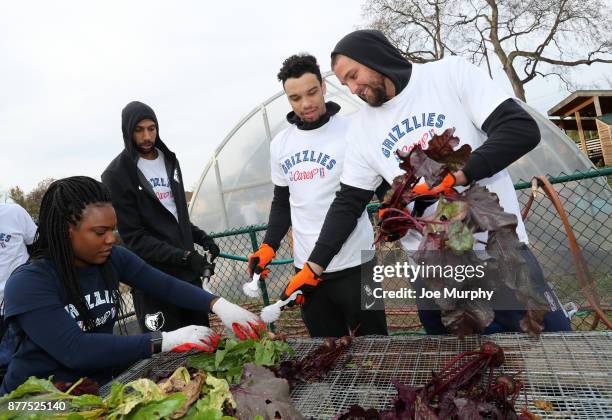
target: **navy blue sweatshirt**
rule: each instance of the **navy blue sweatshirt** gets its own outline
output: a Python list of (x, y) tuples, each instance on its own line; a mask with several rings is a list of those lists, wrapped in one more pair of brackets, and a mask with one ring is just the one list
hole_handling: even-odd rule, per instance
[[(101, 385), (111, 380), (113, 368), (128, 366), (134, 362), (151, 356), (150, 333), (127, 336), (112, 335), (117, 316), (116, 307), (105, 284), (101, 266), (76, 268), (82, 290), (97, 326), (91, 330), (84, 330), (83, 324), (76, 308), (65, 300), (59, 278), (53, 264), (47, 260), (37, 260), (20, 267), (8, 279), (5, 290), (5, 318), (24, 337), (8, 368), (0, 390), (0, 396), (13, 390), (31, 376), (43, 378), (53, 375), (53, 380), (72, 382), (84, 376), (94, 379)], [(114, 246), (109, 257), (114, 284), (119, 281), (143, 291), (160, 300), (166, 301), (191, 310), (209, 311), (210, 303), (215, 296), (197, 287), (168, 275), (150, 266), (132, 252), (122, 247)]]

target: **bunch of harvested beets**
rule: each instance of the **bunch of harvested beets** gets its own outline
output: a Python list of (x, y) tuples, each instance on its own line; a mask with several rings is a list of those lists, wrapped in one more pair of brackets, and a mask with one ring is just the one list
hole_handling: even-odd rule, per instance
[(281, 362), (278, 368), (274, 369), (277, 376), (288, 380), (292, 388), (298, 383), (309, 383), (323, 379), (330, 370), (337, 364), (338, 360), (347, 350), (353, 341), (353, 337), (347, 335), (338, 339), (330, 338), (326, 338), (320, 346), (302, 358), (294, 358)]
[[(423, 216), (424, 207), (434, 203), (435, 199), (425, 193), (415, 192), (415, 188), (423, 178), (430, 189), (439, 186), (445, 178), (464, 166), (471, 154), (470, 145), (463, 145), (456, 150), (460, 141), (454, 134), (454, 129), (448, 129), (440, 135), (434, 135), (425, 150), (419, 144), (408, 152), (396, 151), (399, 166), (405, 173), (395, 178), (381, 205), (381, 214), (377, 241), (383, 238), (388, 241), (400, 239), (410, 231), (417, 231), (422, 238), (414, 258), (417, 264), (429, 267), (441, 266), (474, 267), (483, 262), (473, 249), (478, 240), (475, 234), (484, 232), (488, 234), (485, 248), (488, 255), (486, 275), (459, 280), (442, 275), (428, 276), (423, 286), (429, 291), (442, 292), (450, 281), (450, 287), (460, 290), (508, 290), (526, 311), (520, 323), (522, 330), (533, 335), (539, 334), (544, 328), (543, 319), (548, 308), (546, 300), (533, 281), (525, 261), (523, 247), (515, 231), (518, 221), (516, 215), (504, 211), (496, 194), (489, 191), (486, 187), (473, 183), (461, 192), (448, 188), (440, 195), (434, 215)], [(482, 333), (495, 317), (492, 301), (485, 299), (460, 299), (450, 295), (435, 299), (436, 309), (441, 309), (441, 321), (450, 333), (461, 337), (469, 334)], [(412, 213), (406, 209), (413, 205)]]
[(523, 387), (522, 382), (507, 375), (501, 375), (494, 378), (494, 369), (499, 367), (506, 361), (503, 349), (495, 343), (485, 341), (478, 351), (462, 353), (451, 360), (437, 373), (432, 372), (432, 379), (419, 389), (393, 382), (398, 392), (391, 409), (380, 411), (371, 408), (367, 410), (357, 405), (353, 406), (346, 412), (337, 416), (336, 420), (429, 420), (446, 419), (473, 420), (487, 418), (502, 420), (518, 419), (523, 420), (539, 418), (526, 410), (526, 406), (516, 413), (515, 405)]

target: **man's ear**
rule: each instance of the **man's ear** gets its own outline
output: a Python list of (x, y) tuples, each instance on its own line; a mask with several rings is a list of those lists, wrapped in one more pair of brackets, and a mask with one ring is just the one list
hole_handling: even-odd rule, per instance
[(326, 85), (326, 84), (325, 80), (322, 80), (321, 84), (321, 88), (323, 95), (326, 95), (327, 90)]

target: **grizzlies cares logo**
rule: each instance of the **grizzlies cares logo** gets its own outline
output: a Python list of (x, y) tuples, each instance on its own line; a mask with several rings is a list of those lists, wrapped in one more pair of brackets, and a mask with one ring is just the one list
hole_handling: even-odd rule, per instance
[(280, 163), (283, 170), (284, 174), (288, 174), (292, 167), (298, 164), (302, 163), (315, 162), (328, 170), (332, 170), (336, 164), (337, 160), (325, 153), (312, 150), (303, 150), (285, 158), (286, 159)]
[[(445, 114), (429, 113), (423, 113), (410, 116), (391, 128), (386, 137), (381, 144), (381, 153), (387, 158), (391, 156), (395, 150), (397, 142), (408, 134), (422, 127), (429, 127), (442, 128), (444, 124), (445, 118)], [(431, 138), (435, 132), (433, 128), (425, 132), (419, 140), (413, 142), (414, 144), (418, 143), (424, 146), (427, 140)], [(404, 146), (403, 151), (408, 151), (412, 149), (414, 145)]]
[(323, 167), (315, 168), (310, 170), (302, 171), (289, 171), (289, 181), (295, 182), (298, 181), (306, 181), (311, 180), (317, 178), (325, 178), (326, 175), (324, 166)]

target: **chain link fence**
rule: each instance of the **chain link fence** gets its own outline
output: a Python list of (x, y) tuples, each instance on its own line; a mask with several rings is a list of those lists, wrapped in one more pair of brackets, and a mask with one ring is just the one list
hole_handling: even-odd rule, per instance
[[(612, 316), (612, 190), (608, 181), (612, 176), (612, 167), (582, 173), (564, 174), (553, 177), (547, 176), (557, 191), (592, 275), (596, 281), (596, 289), (602, 309)], [(271, 272), (265, 282), (260, 282), (262, 296), (258, 299), (248, 298), (242, 291), (242, 285), (249, 280), (246, 256), (258, 248), (265, 234), (266, 226), (261, 224), (212, 234), (222, 251), (221, 257), (217, 259), (215, 273), (210, 282), (211, 290), (217, 294), (257, 312), (265, 305), (275, 302), (295, 271), (292, 258), (292, 241), (291, 230), (283, 241), (271, 266)], [(572, 325), (575, 330), (601, 329), (606, 327), (598, 323), (576, 280), (573, 262), (570, 255), (567, 236), (557, 212), (548, 198), (540, 194), (533, 204), (525, 221), (531, 248), (543, 269), (545, 276), (572, 317)], [(394, 299), (385, 303), (389, 330), (391, 334), (410, 333), (423, 333), (417, 314), (415, 301)], [(284, 311), (274, 328), (293, 336), (307, 335), (298, 307)], [(378, 261), (387, 264), (407, 260), (406, 252), (396, 243), (381, 243), (376, 249)], [(527, 180), (514, 184), (522, 209), (532, 195), (531, 183)], [(369, 209), (373, 224), (377, 224), (377, 204), (371, 204)], [(131, 298), (126, 296), (127, 304), (131, 304)], [(212, 319), (213, 326), (218, 321)]]

